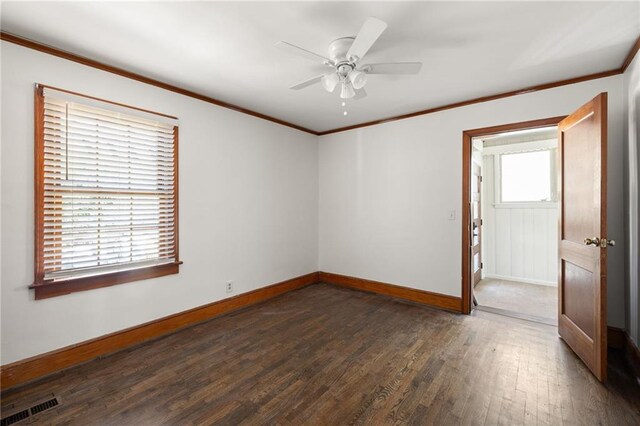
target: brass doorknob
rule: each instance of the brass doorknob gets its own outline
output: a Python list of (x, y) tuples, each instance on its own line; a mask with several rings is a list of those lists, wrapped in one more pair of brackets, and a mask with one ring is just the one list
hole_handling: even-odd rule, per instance
[(596, 237), (592, 237), (594, 238), (585, 238), (584, 241), (585, 245), (589, 245), (600, 246), (601, 242), (600, 238)]
[(584, 242), (586, 246), (587, 245), (592, 245), (598, 247), (605, 248), (608, 246), (615, 246), (615, 240), (608, 240), (605, 238), (593, 237), (591, 238), (585, 238)]

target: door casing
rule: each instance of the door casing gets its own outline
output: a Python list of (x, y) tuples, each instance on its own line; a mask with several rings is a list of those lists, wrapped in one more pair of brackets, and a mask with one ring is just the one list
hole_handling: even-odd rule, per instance
[(461, 212), (462, 242), (461, 246), (462, 254), (462, 302), (461, 311), (465, 314), (470, 314), (471, 310), (473, 293), (472, 291), (471, 242), (470, 238), (471, 234), (470, 215), (471, 191), (471, 165), (472, 141), (473, 137), (486, 136), (512, 131), (533, 129), (558, 125), (566, 116), (558, 116), (549, 118), (520, 122), (463, 131), (462, 146), (462, 205)]
[[(473, 168), (471, 180), (472, 184), (471, 187), (473, 190), (473, 181), (475, 180), (477, 189), (476, 193), (478, 197), (477, 199), (473, 199), (473, 192), (470, 207), (470, 213), (471, 231), (470, 242), (471, 248), (472, 282), (472, 286), (475, 287), (482, 278), (483, 262), (482, 241), (483, 236), (482, 225), (483, 221), (482, 220), (482, 169), (481, 165), (475, 164), (474, 165), (472, 160), (472, 168)], [(474, 270), (476, 266), (475, 256), (478, 255), (480, 264), (477, 271)], [(477, 202), (478, 216), (476, 219), (474, 206)], [(475, 239), (476, 233), (478, 238), (477, 243)]]

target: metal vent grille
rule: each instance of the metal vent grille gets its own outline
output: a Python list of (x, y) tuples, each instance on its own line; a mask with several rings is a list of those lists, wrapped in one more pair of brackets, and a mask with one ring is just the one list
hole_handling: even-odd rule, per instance
[(31, 407), (30, 410), (32, 415), (35, 415), (41, 412), (52, 408), (58, 405), (59, 405), (57, 398), (54, 398), (49, 400)]
[(8, 426), (14, 424), (23, 420), (29, 417), (29, 410), (24, 410), (19, 412), (18, 412), (0, 420), (0, 426)]
[[(38, 403), (27, 409), (20, 411), (14, 413), (0, 420), (0, 426), (9, 426), (17, 423), (43, 412), (58, 406), (60, 402), (57, 397), (53, 397), (53, 398), (43, 401)], [(11, 410), (12, 412), (14, 407), (13, 406)], [(2, 408), (5, 410), (5, 407)]]

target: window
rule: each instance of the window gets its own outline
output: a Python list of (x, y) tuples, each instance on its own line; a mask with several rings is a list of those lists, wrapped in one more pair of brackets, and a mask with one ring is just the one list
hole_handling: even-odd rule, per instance
[(505, 203), (512, 202), (530, 202), (553, 201), (552, 176), (552, 159), (551, 150), (546, 150), (504, 154), (500, 155), (500, 163), (501, 201)]
[(34, 287), (37, 299), (83, 290), (160, 276), (178, 272), (178, 174), (177, 165), (178, 129), (173, 118), (40, 85), (36, 89), (36, 266)]

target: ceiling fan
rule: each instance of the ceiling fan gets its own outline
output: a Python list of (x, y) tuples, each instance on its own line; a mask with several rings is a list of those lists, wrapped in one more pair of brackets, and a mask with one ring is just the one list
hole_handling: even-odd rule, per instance
[(420, 71), (422, 63), (416, 62), (359, 64), (365, 55), (387, 27), (386, 23), (376, 18), (369, 17), (364, 23), (356, 37), (347, 37), (339, 38), (331, 42), (328, 47), (328, 57), (323, 56), (283, 41), (276, 43), (276, 47), (284, 51), (291, 53), (322, 63), (327, 66), (333, 68), (331, 72), (317, 76), (290, 87), (290, 89), (299, 90), (320, 82), (326, 91), (331, 92), (340, 84), (340, 99), (360, 99), (366, 96), (364, 88), (369, 74), (386, 74), (399, 75), (416, 74)]

